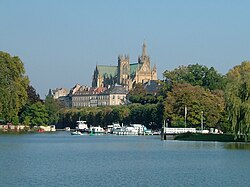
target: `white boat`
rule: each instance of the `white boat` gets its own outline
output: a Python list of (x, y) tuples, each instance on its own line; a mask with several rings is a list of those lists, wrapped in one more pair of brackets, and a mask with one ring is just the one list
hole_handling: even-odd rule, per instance
[(118, 128), (113, 131), (113, 134), (120, 135), (138, 135), (138, 130), (133, 127), (123, 126), (125, 127)]
[(116, 129), (120, 129), (121, 127), (119, 123), (113, 123), (112, 125), (108, 125), (107, 128), (107, 133), (115, 134), (114, 133), (114, 132)]
[(103, 134), (107, 132), (102, 128), (103, 127), (98, 126), (90, 126), (89, 132), (90, 130), (91, 134)]
[(89, 129), (87, 124), (86, 121), (78, 121), (76, 122), (77, 124), (76, 129), (80, 131), (81, 132), (89, 132)]
[(65, 131), (70, 131), (70, 127), (65, 127)]
[(75, 132), (71, 132), (71, 135), (84, 135), (79, 131), (73, 131)]

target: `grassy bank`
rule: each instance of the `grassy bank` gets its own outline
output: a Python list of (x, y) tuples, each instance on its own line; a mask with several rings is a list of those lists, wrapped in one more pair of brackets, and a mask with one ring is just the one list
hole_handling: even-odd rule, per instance
[(177, 140), (192, 141), (210, 141), (227, 142), (244, 142), (244, 140), (243, 138), (235, 140), (234, 141), (234, 136), (231, 134), (203, 134), (195, 133), (197, 134), (191, 133), (185, 133), (178, 135), (173, 139)]

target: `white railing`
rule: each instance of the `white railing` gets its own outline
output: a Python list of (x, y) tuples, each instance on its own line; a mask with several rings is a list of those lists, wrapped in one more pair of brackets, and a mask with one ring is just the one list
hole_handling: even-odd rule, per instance
[(165, 128), (165, 134), (177, 134), (189, 132), (194, 133), (196, 133), (196, 129), (194, 128)]

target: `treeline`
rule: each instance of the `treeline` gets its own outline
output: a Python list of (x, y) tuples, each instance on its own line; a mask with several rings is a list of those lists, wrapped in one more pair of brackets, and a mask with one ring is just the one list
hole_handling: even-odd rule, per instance
[(126, 125), (138, 123), (143, 124), (149, 128), (156, 129), (160, 129), (162, 122), (162, 116), (163, 112), (161, 104), (147, 104), (143, 105), (139, 104), (131, 104), (129, 105), (118, 106), (94, 107), (90, 107), (75, 109), (64, 109), (60, 111), (60, 115), (58, 125), (59, 128), (63, 128), (67, 126), (72, 127), (70, 128), (75, 128), (77, 120), (86, 120), (89, 125), (99, 125), (103, 127), (106, 127), (114, 122)]
[(86, 120), (89, 125), (100, 125), (104, 127), (114, 122), (118, 122), (122, 124), (139, 123), (146, 125), (149, 128), (160, 129), (165, 119), (170, 127), (192, 127), (199, 128), (203, 121), (205, 129), (212, 128), (218, 128), (225, 132), (231, 132), (235, 134), (235, 139), (241, 136), (247, 140), (249, 135), (250, 125), (250, 62), (245, 61), (231, 69), (226, 75), (222, 75), (216, 71), (213, 67), (209, 68), (202, 65), (196, 64), (185, 66), (181, 66), (171, 71), (166, 70), (163, 74), (165, 79), (158, 81), (158, 88), (156, 92), (149, 93), (144, 89), (144, 85), (138, 84), (130, 91), (127, 97), (128, 104), (122, 106), (67, 109), (51, 97), (46, 97), (45, 101), (41, 101), (39, 96), (33, 87), (29, 84), (29, 80), (25, 73), (22, 61), (17, 57), (11, 57), (8, 53), (0, 52), (0, 121), (9, 122), (16, 124), (21, 123), (27, 125), (56, 124), (60, 129), (69, 126), (74, 127), (77, 120)]

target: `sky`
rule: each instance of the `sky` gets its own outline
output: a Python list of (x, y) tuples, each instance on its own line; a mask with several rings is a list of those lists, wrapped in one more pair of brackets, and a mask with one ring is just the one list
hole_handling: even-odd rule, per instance
[(4, 0), (0, 0), (0, 50), (15, 56), (19, 56), (23, 63), (31, 84), (43, 99), (47, 95), (49, 89), (62, 88), (70, 89), (76, 84), (91, 86), (93, 73), (96, 65), (117, 65), (118, 54), (125, 54), (130, 56), (130, 62), (137, 62), (137, 58), (141, 54), (143, 41), (147, 44), (147, 51), (151, 59), (151, 65), (156, 64), (159, 79), (163, 79), (163, 71), (172, 70), (181, 65), (197, 64), (213, 67), (221, 74), (226, 74), (230, 69), (246, 60), (250, 60), (250, 0), (123, 0)]

